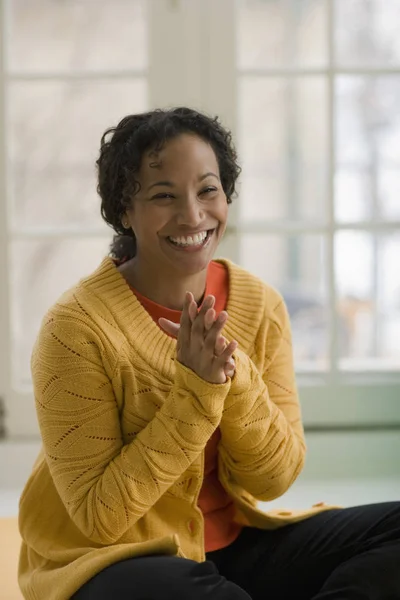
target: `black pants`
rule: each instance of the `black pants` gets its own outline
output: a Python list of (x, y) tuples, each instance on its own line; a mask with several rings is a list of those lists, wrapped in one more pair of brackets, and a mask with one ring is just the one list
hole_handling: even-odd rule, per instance
[(200, 600), (209, 598), (219, 600), (400, 600), (400, 501), (324, 512), (307, 520), (275, 531), (264, 531), (246, 527), (237, 540), (226, 548), (207, 554), (205, 563), (200, 563), (172, 556), (152, 556), (125, 560), (108, 567), (87, 583), (73, 596), (73, 600)]

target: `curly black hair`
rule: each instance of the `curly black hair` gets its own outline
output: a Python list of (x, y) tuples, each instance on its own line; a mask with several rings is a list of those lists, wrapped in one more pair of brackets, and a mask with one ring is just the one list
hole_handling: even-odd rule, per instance
[(235, 193), (235, 185), (241, 170), (237, 161), (237, 154), (232, 141), (232, 134), (220, 124), (218, 117), (213, 118), (189, 108), (181, 107), (166, 110), (159, 109), (145, 113), (126, 116), (117, 125), (106, 130), (101, 139), (100, 156), (96, 162), (98, 173), (98, 181), (97, 190), (101, 198), (101, 214), (106, 223), (110, 225), (116, 233), (110, 249), (110, 255), (117, 259), (132, 258), (136, 252), (136, 241), (133, 231), (124, 229), (121, 220), (135, 195), (140, 189), (140, 185), (135, 176), (139, 171), (144, 153), (150, 150), (159, 151), (166, 142), (184, 133), (194, 133), (211, 145), (216, 155), (219, 166), (222, 187), (230, 204)]

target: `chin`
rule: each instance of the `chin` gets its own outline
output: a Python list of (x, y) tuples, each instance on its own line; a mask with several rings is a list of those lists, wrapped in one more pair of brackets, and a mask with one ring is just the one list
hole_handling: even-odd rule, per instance
[(174, 263), (174, 268), (181, 273), (187, 275), (194, 275), (203, 271), (208, 268), (208, 266), (212, 259), (212, 255), (208, 257), (200, 257), (194, 260), (188, 262), (184, 261), (178, 261)]

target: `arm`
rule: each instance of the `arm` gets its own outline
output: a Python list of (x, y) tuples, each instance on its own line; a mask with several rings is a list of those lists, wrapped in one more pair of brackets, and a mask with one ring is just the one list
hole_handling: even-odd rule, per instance
[(79, 320), (51, 313), (40, 333), (32, 358), (32, 368), (36, 407), (47, 464), (59, 495), (70, 517), (82, 533), (94, 542), (105, 545), (114, 543), (138, 520), (146, 513), (185, 471), (203, 449), (220, 421), (223, 404), (231, 382), (219, 385), (206, 382), (189, 369), (176, 361), (176, 378), (163, 406), (129, 444), (123, 445), (118, 406), (114, 390), (122, 394), (121, 382), (115, 375), (117, 364), (110, 362), (112, 354), (103, 344), (93, 329)]
[(223, 415), (220, 425), (221, 433), (221, 441), (219, 449), (224, 468), (232, 479), (258, 500), (267, 501), (280, 496), (290, 487), (300, 473), (304, 464), (306, 450), (300, 409), (294, 374), (290, 324), (287, 309), (281, 297), (273, 312), (273, 319), (268, 321), (267, 326), (265, 351), (266, 363), (262, 376), (251, 359), (243, 352), (235, 351), (236, 368), (229, 395), (226, 399)]

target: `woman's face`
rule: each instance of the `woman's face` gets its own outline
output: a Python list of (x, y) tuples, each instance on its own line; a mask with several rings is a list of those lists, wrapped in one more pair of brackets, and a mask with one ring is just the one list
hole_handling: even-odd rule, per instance
[(137, 178), (142, 188), (133, 199), (131, 208), (126, 213), (137, 240), (137, 260), (143, 260), (161, 273), (171, 272), (171, 269), (187, 275), (196, 273), (206, 269), (225, 230), (228, 213), (227, 199), (222, 187), (217, 159), (212, 147), (200, 138), (191, 134), (182, 134), (167, 142), (159, 152), (150, 151), (144, 155)]

